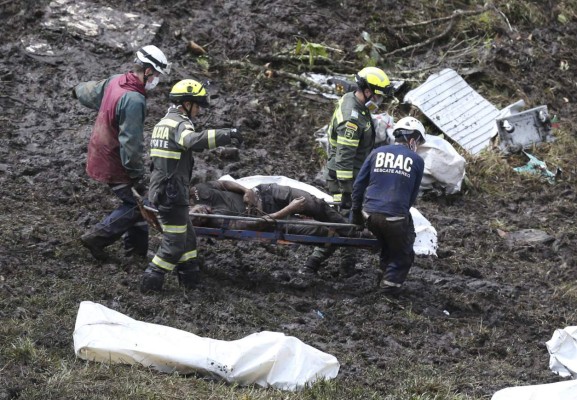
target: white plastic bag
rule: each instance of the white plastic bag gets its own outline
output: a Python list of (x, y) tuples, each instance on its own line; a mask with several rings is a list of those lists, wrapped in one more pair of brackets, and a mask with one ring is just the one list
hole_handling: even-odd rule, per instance
[(466, 161), (454, 148), (448, 141), (438, 136), (425, 134), (426, 142), (422, 144), (418, 147), (417, 152), (425, 162), (425, 169), (423, 178), (420, 186), (421, 190), (433, 189), (433, 183), (443, 188), (446, 194), (453, 194), (460, 191), (462, 182), (465, 176), (465, 171)]
[(567, 381), (547, 384), (513, 387), (507, 388), (500, 390), (493, 395), (491, 400), (577, 400), (577, 381)]
[(550, 359), (549, 366), (552, 371), (563, 377), (567, 377), (571, 376), (573, 379), (577, 378), (577, 326), (572, 326), (562, 329), (557, 329), (550, 340), (545, 343), (550, 354)]
[(394, 118), (387, 113), (378, 114), (372, 115), (373, 124), (375, 128), (375, 147), (394, 143), (394, 138), (393, 134), (394, 126)]
[(235, 382), (241, 385), (257, 384), (263, 387), (272, 387), (284, 390), (298, 390), (320, 379), (331, 379), (337, 376), (340, 365), (335, 357), (312, 347), (295, 338), (279, 333), (266, 331), (252, 334), (239, 340), (225, 341), (200, 337), (188, 332), (164, 326), (138, 321), (96, 303), (85, 301), (80, 304), (73, 336), (75, 353), (79, 357), (86, 360), (110, 363), (139, 364), (167, 373), (178, 372), (182, 374), (201, 372), (220, 377), (231, 383)]

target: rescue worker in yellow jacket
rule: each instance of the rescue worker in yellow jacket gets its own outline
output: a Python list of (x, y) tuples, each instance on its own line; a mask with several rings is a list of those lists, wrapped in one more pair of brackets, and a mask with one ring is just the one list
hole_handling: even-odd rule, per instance
[(211, 129), (197, 132), (192, 121), (198, 114), (201, 107), (208, 107), (209, 95), (204, 85), (194, 79), (186, 79), (174, 84), (169, 96), (172, 105), (163, 119), (154, 127), (150, 144), (150, 153), (152, 164), (151, 178), (149, 188), (149, 201), (159, 209), (158, 219), (163, 229), (162, 240), (156, 254), (143, 274), (141, 282), (141, 291), (145, 293), (158, 291), (162, 289), (166, 272), (176, 271), (180, 285), (187, 289), (194, 288), (199, 281), (199, 264), (197, 260), (196, 237), (189, 216), (189, 184), (194, 163), (192, 152), (197, 152), (229, 144), (234, 140), (240, 145), (244, 139), (237, 129)]
[[(394, 90), (386, 73), (377, 67), (365, 67), (354, 76), (358, 89), (343, 95), (339, 101), (333, 114), (327, 131), (329, 140), (328, 159), (324, 172), (328, 191), (333, 197), (333, 201), (340, 204), (341, 212), (347, 216), (352, 204), (351, 197), (353, 183), (365, 160), (374, 147), (376, 132), (372, 121), (371, 114), (377, 111), (384, 99), (392, 95)], [(321, 263), (337, 250), (333, 247), (316, 248), (300, 273), (316, 273), (320, 267)], [(354, 273), (355, 258), (352, 250), (346, 248), (341, 257), (341, 271), (346, 277)]]

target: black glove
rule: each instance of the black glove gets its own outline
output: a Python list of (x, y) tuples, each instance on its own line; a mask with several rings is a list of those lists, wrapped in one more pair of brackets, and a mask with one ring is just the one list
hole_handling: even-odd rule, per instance
[(345, 192), (341, 194), (341, 202), (340, 206), (341, 210), (343, 209), (347, 210), (351, 208), (352, 206), (352, 202), (351, 193)]
[(147, 186), (145, 182), (143, 177), (138, 177), (140, 178), (135, 178), (131, 179), (131, 184), (134, 189), (142, 196), (146, 195), (147, 190)]
[(238, 143), (237, 142), (237, 146), (240, 146), (243, 142), (243, 138), (239, 129), (237, 128), (231, 128), (229, 134), (231, 139), (236, 139)]
[(365, 221), (361, 209), (352, 209), (349, 215), (349, 222), (352, 224), (359, 225), (363, 226)]

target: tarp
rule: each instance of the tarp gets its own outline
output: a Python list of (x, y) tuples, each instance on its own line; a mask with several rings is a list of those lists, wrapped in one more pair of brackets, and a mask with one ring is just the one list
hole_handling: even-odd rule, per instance
[[(549, 366), (552, 371), (563, 377), (570, 377), (577, 378), (577, 326), (571, 326), (563, 329), (559, 329), (555, 331), (552, 337), (546, 344), (548, 350), (550, 354), (550, 361)], [(577, 392), (575, 397), (577, 400)]]
[[(546, 344), (550, 357), (549, 367), (554, 372), (563, 377), (577, 377), (577, 326), (571, 326), (563, 329), (559, 329), (555, 331), (552, 337)], [(570, 380), (561, 382), (546, 384), (512, 387), (500, 390), (494, 394), (491, 400), (577, 400), (577, 380)]]
[(256, 384), (260, 386), (295, 391), (322, 379), (332, 379), (337, 376), (340, 365), (335, 357), (304, 343), (297, 338), (274, 332), (265, 331), (252, 334), (239, 340), (227, 341), (200, 337), (188, 332), (160, 325), (138, 321), (101, 305), (86, 300), (80, 304), (73, 336), (75, 354), (82, 359), (106, 363), (139, 364), (167, 373), (189, 374), (193, 372), (199, 372), (222, 378), (228, 382), (243, 385)]
[[(252, 188), (260, 184), (274, 183), (299, 189), (306, 191), (311, 194), (328, 202), (332, 202), (332, 196), (318, 189), (311, 185), (283, 176), (269, 176), (257, 175), (248, 177), (240, 178), (236, 180), (229, 175), (225, 175), (219, 179), (228, 180), (233, 180), (242, 185), (248, 188)], [(437, 231), (426, 218), (415, 208), (411, 207), (410, 211), (412, 216), (415, 228), (416, 236), (415, 242), (413, 247), (416, 254), (421, 255), (436, 255), (436, 251), (438, 246), (437, 239)]]
[(458, 193), (461, 189), (462, 182), (465, 176), (466, 161), (454, 148), (448, 141), (438, 136), (425, 134), (426, 142), (418, 146), (417, 153), (422, 157), (425, 162), (425, 168), (420, 190), (427, 190), (435, 188), (442, 188), (445, 194), (451, 194)]
[(547, 384), (513, 387), (507, 388), (500, 390), (493, 395), (491, 400), (577, 400), (577, 381), (567, 381)]

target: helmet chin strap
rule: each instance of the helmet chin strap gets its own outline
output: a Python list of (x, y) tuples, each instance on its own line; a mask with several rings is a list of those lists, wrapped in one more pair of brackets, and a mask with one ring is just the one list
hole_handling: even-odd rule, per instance
[(363, 96), (365, 100), (365, 103), (369, 101), (373, 98), (374, 94), (372, 90), (369, 87), (368, 90), (369, 90), (371, 94), (367, 97), (366, 95), (365, 97), (365, 92), (363, 89)]
[(186, 112), (187, 117), (190, 119), (192, 118), (191, 114), (193, 106), (193, 104), (192, 103), (188, 103), (190, 104), (190, 108), (186, 108), (185, 103), (183, 103), (182, 106)]

